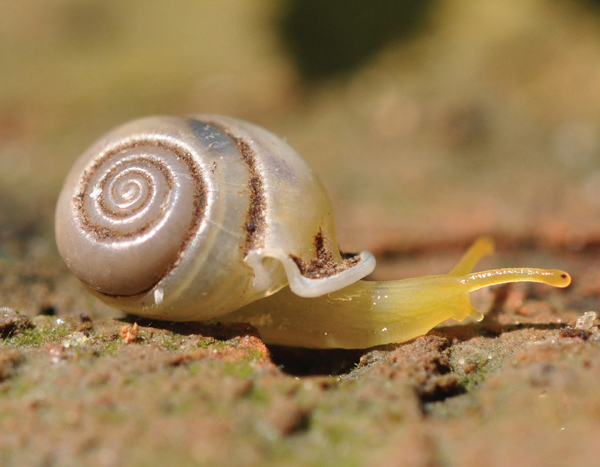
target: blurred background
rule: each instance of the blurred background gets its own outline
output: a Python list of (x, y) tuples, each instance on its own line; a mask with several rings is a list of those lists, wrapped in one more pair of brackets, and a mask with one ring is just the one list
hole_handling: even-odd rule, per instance
[(380, 0), (376, 2), (365, 0), (212, 0), (171, 2), (152, 0), (23, 0), (0, 2), (0, 248), (4, 255), (32, 247), (18, 241), (35, 235), (52, 245), (52, 212), (63, 179), (76, 157), (95, 139), (115, 125), (148, 114), (224, 113), (257, 122), (288, 139), (313, 166), (328, 190), (335, 207), (341, 246), (346, 250), (370, 249), (381, 254), (424, 245), (467, 241), (483, 232), (518, 241), (577, 249), (600, 239), (600, 3), (581, 0)]

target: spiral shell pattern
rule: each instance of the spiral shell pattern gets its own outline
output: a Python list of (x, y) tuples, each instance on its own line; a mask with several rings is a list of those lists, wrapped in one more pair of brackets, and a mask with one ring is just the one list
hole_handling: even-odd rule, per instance
[[(59, 246), (81, 280), (102, 293), (109, 295), (129, 296), (139, 294), (151, 288), (175, 266), (200, 228), (206, 206), (206, 184), (202, 177), (201, 160), (194, 156), (194, 149), (167, 135), (141, 133), (117, 140), (86, 160), (86, 165), (80, 173), (70, 203), (76, 235), (72, 233)], [(93, 258), (83, 266), (78, 258), (81, 247)], [(123, 258), (123, 251), (127, 251), (127, 257)]]
[[(184, 152), (175, 147), (158, 146), (158, 141), (154, 141), (154, 145), (134, 143), (133, 147), (113, 149), (95, 161), (82, 179), (79, 192), (76, 196), (78, 219), (82, 229), (99, 241), (113, 240), (117, 238), (122, 241), (140, 243), (144, 241), (146, 233), (164, 228), (174, 209), (181, 208), (181, 204), (190, 201), (197, 206), (188, 206), (188, 210), (197, 221), (203, 207), (203, 183), (196, 166)], [(186, 180), (191, 180), (191, 191), (195, 192), (194, 200), (185, 199)]]

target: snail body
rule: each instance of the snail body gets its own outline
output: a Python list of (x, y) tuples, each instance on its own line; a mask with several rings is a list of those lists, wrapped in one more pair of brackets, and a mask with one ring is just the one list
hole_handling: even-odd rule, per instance
[(320, 182), (302, 157), (287, 143), (265, 129), (237, 119), (214, 115), (200, 115), (189, 117), (150, 117), (127, 123), (106, 134), (78, 159), (65, 181), (56, 209), (56, 234), (58, 249), (70, 270), (101, 300), (131, 314), (160, 320), (185, 321), (217, 319), (221, 321), (246, 321), (256, 326), (266, 343), (312, 347), (358, 348), (412, 339), (452, 316), (461, 321), (468, 315), (482, 320), (483, 316), (470, 305), (468, 292), (484, 286), (512, 281), (536, 281), (564, 288), (571, 280), (565, 272), (530, 269), (497, 270), (468, 275), (479, 258), (494, 249), (490, 239), (478, 240), (451, 274), (388, 282), (368, 282), (359, 280), (374, 270), (375, 260), (369, 252), (342, 256), (337, 245), (332, 206)]

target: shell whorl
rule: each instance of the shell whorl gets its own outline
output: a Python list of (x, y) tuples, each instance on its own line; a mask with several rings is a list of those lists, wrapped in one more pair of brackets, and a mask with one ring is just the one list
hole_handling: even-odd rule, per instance
[[(141, 134), (117, 141), (89, 160), (79, 179), (71, 199), (71, 208), (80, 239), (85, 240), (89, 257), (93, 259), (77, 274), (85, 283), (107, 295), (129, 296), (139, 294), (151, 288), (175, 266), (200, 227), (206, 205), (206, 185), (200, 165), (191, 148), (163, 135), (147, 135)], [(114, 257), (124, 250), (128, 251), (126, 261)], [(71, 241), (79, 243), (71, 237)]]

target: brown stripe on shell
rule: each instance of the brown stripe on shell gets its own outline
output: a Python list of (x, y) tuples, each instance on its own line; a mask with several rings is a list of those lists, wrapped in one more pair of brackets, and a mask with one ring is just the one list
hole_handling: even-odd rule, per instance
[(209, 119), (203, 119), (203, 122), (213, 126), (223, 133), (235, 143), (242, 158), (248, 167), (250, 176), (247, 187), (249, 192), (250, 200), (249, 206), (244, 226), (246, 234), (244, 253), (245, 256), (250, 250), (260, 248), (262, 245), (266, 228), (266, 207), (267, 199), (261, 175), (257, 168), (256, 159), (256, 153), (248, 141), (243, 138), (237, 136), (228, 128), (219, 122)]

